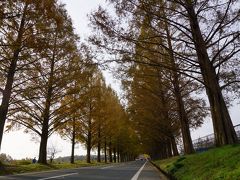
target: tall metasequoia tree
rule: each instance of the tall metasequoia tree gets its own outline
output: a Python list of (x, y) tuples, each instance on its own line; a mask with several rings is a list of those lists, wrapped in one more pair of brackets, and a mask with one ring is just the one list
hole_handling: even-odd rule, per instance
[(122, 107), (119, 102), (118, 98), (115, 92), (109, 87), (108, 87), (106, 91), (108, 92), (106, 93), (108, 97), (106, 100), (106, 116), (104, 117), (105, 119), (105, 126), (103, 131), (107, 144), (108, 148), (109, 162), (113, 162), (114, 158), (113, 155), (116, 144), (117, 138), (119, 131), (118, 129), (121, 127), (122, 118), (123, 110), (122, 112)]
[[(168, 53), (168, 59), (170, 66), (172, 69), (170, 72), (172, 76), (172, 83), (174, 95), (175, 96), (178, 109), (179, 118), (181, 126), (182, 137), (183, 139), (184, 153), (189, 154), (194, 152), (193, 146), (190, 133), (189, 122), (186, 111), (185, 104), (181, 90), (180, 81), (180, 75), (177, 71), (178, 67), (176, 59), (174, 53), (173, 44), (172, 46), (171, 32), (169, 26), (168, 21), (165, 19), (163, 27), (164, 30), (166, 35), (166, 44), (167, 44), (165, 49)], [(165, 11), (163, 7), (162, 9), (159, 13), (164, 17), (166, 17)]]
[[(167, 87), (168, 86), (163, 87), (163, 79), (160, 77), (147, 77), (147, 73), (153, 75), (155, 70), (144, 68), (138, 66), (137, 70), (133, 75), (134, 78), (132, 83), (130, 83), (131, 90), (129, 90), (129, 111), (131, 112), (131, 116), (135, 125), (135, 129), (139, 134), (141, 138), (140, 138), (145, 147), (148, 145), (152, 147), (159, 143), (163, 144), (163, 140), (164, 141), (177, 134), (178, 134), (178, 125), (176, 130), (172, 124), (179, 124), (174, 120), (169, 117), (171, 109), (170, 108), (169, 102), (171, 102), (172, 95)], [(155, 154), (151, 151), (146, 151), (154, 158)], [(164, 147), (161, 148), (164, 149)]]
[(59, 18), (63, 18), (60, 26), (58, 21), (53, 27), (54, 29), (49, 39), (52, 39), (52, 42), (48, 45), (50, 45), (43, 54), (46, 58), (47, 62), (50, 66), (45, 67), (39, 64), (43, 74), (46, 73), (47, 75), (44, 80), (43, 85), (46, 88), (43, 95), (45, 101), (43, 106), (41, 118), (42, 119), (41, 140), (40, 144), (39, 159), (38, 161), (41, 163), (46, 163), (46, 154), (47, 142), (48, 138), (52, 133), (57, 126), (63, 120), (65, 116), (59, 116), (58, 111), (62, 107), (58, 105), (60, 100), (68, 93), (66, 90), (68, 87), (68, 83), (71, 83), (73, 77), (71, 73), (75, 69), (72, 69), (71, 62), (74, 58), (76, 51), (75, 47), (76, 37), (73, 32), (73, 28), (70, 19), (68, 18), (64, 8), (60, 5), (57, 9), (59, 13)]
[[(129, 76), (130, 82), (134, 81), (126, 86), (133, 87), (125, 91), (132, 93), (133, 98), (129, 97), (132, 101), (128, 101), (134, 104), (141, 104), (138, 108), (142, 109), (146, 108), (146, 111), (154, 112), (157, 109), (154, 107), (160, 107), (159, 112), (162, 112), (153, 119), (159, 119), (156, 117), (161, 117), (159, 121), (159, 125), (154, 125), (153, 128), (159, 126), (166, 130), (165, 132), (159, 132), (163, 135), (157, 138), (162, 139), (161, 137), (165, 135), (170, 139), (173, 149), (177, 155), (176, 146), (171, 139), (175, 140), (174, 139), (171, 130), (167, 125), (172, 123), (169, 117), (170, 111), (173, 111), (168, 107), (173, 107), (177, 104), (176, 110), (177, 110), (180, 121), (183, 136), (184, 148), (185, 153), (192, 153), (193, 151), (192, 143), (190, 135), (190, 130), (189, 128), (194, 121), (191, 114), (188, 113), (189, 109), (184, 106), (189, 104), (192, 108), (191, 112), (195, 111), (198, 114), (202, 110), (201, 106), (205, 104), (198, 100), (193, 100), (190, 94), (195, 84), (193, 83), (183, 76), (180, 78), (176, 71), (170, 71), (164, 68), (147, 66), (135, 63), (133, 63), (132, 68), (129, 69)], [(140, 26), (141, 28), (140, 34), (138, 39), (140, 40), (136, 46), (136, 53), (141, 55), (141, 57), (135, 56), (133, 60), (146, 59), (146, 61), (151, 58), (160, 63), (163, 62), (166, 64), (171, 64), (176, 70), (176, 66), (173, 55), (171, 57), (171, 51), (167, 51), (165, 54), (166, 49), (162, 47), (162, 54), (157, 53), (153, 51), (149, 53), (148, 49), (155, 49), (160, 48), (153, 42), (160, 41), (164, 40), (160, 37), (152, 39), (152, 44), (147, 44), (140, 42), (144, 39), (147, 39), (151, 37), (155, 37), (154, 31), (149, 28), (147, 24), (151, 17), (146, 17)], [(159, 100), (154, 100), (146, 107), (140, 102), (144, 102), (145, 105), (148, 97), (153, 98), (159, 97)], [(145, 116), (142, 114), (135, 118), (137, 121), (143, 117), (147, 119), (151, 119), (149, 112), (145, 112)], [(195, 121), (197, 128), (202, 122), (202, 118), (206, 116), (204, 113), (199, 115), (199, 119)], [(166, 97), (167, 93), (171, 97), (172, 105), (169, 105), (169, 97)], [(143, 93), (146, 97), (143, 101), (143, 95), (138, 93), (144, 91)], [(156, 105), (156, 102), (161, 102), (161, 105)], [(144, 126), (149, 126), (145, 123), (143, 126), (143, 132), (144, 130)], [(170, 95), (167, 90), (171, 90), (172, 92)], [(195, 110), (197, 109), (193, 107), (198, 106), (199, 110)], [(134, 111), (135, 107), (130, 107), (133, 111)], [(138, 95), (140, 99), (138, 102), (137, 100)], [(153, 122), (149, 124), (155, 124), (153, 120)], [(156, 132), (152, 134), (160, 134)], [(188, 95), (189, 100), (186, 99)], [(185, 137), (186, 133), (188, 138)], [(166, 138), (162, 140), (164, 140), (165, 142)], [(159, 140), (156, 142), (159, 143)], [(137, 102), (133, 102), (136, 100)]]
[[(137, 65), (130, 70), (130, 74), (131, 78), (130, 82), (123, 82), (127, 84), (126, 85), (128, 94), (127, 98), (129, 102), (129, 110), (132, 118), (135, 125), (135, 130), (139, 133), (145, 147), (147, 146), (148, 152), (153, 155), (154, 158), (158, 156), (157, 152), (151, 152), (149, 147), (155, 146), (160, 143), (166, 145), (162, 145), (162, 149), (168, 149), (170, 153), (161, 155), (162, 158), (174, 155), (177, 155), (177, 150), (176, 146), (175, 137), (179, 136), (179, 128), (181, 127), (179, 124), (179, 118), (178, 109), (176, 105), (176, 101), (173, 88), (169, 79), (170, 78), (166, 76), (167, 72), (162, 72), (157, 68), (152, 68), (145, 66)], [(193, 126), (198, 127), (202, 122), (205, 115), (200, 113), (203, 109), (202, 102), (198, 100), (194, 102), (195, 100), (189, 95), (187, 90), (184, 90), (185, 96), (189, 96), (189, 100), (184, 98), (186, 106), (185, 112), (192, 112), (193, 114), (188, 113), (188, 119), (189, 126)], [(194, 114), (197, 114), (199, 119), (196, 119)], [(148, 140), (152, 140), (149, 142)]]
[[(218, 40), (219, 44), (223, 39), (226, 41), (222, 47), (220, 44), (220, 50), (214, 55), (216, 56), (226, 49), (227, 49), (228, 45), (232, 43), (240, 37), (240, 31), (230, 32), (233, 34), (227, 34), (227, 38), (230, 38), (230, 40), (226, 40), (226, 35), (222, 35), (220, 31), (224, 31), (224, 27), (231, 25), (236, 21), (235, 18), (239, 18), (239, 12), (228, 20), (229, 13), (231, 12), (231, 8), (234, 4), (234, 1), (226, 2), (225, 10), (224, 14), (221, 14), (219, 20), (216, 24), (218, 28), (214, 30), (214, 27), (212, 27), (214, 31), (209, 39), (204, 39), (203, 32), (200, 28), (199, 21), (199, 17), (195, 10), (195, 6), (194, 2), (190, 0), (186, 0), (183, 5), (187, 13), (190, 24), (193, 41), (197, 54), (198, 60), (202, 74), (203, 79), (210, 105), (211, 109), (213, 123), (216, 145), (220, 145), (237, 143), (237, 136), (232, 123), (224, 98), (222, 94), (221, 89), (219, 82), (219, 77), (216, 71), (216, 65), (214, 65), (214, 59), (211, 60), (208, 51), (209, 42), (214, 43), (213, 37), (216, 33), (220, 35), (220, 40)], [(230, 49), (230, 54), (227, 54), (223, 59), (219, 59), (219, 63), (221, 64), (228, 60), (230, 57), (235, 55), (240, 50), (233, 47), (232, 53)], [(234, 44), (231, 46), (235, 46)]]
[[(93, 148), (97, 148), (98, 154), (98, 161), (101, 161), (100, 156), (101, 158), (101, 150), (105, 151), (104, 152), (105, 158), (105, 162), (109, 161), (110, 162), (120, 160), (120, 151), (122, 151), (137, 155), (137, 144), (134, 139), (129, 136), (127, 141), (126, 137), (122, 137), (121, 133), (126, 134), (128, 128), (131, 129), (130, 125), (131, 124), (127, 123), (128, 119), (125, 111), (123, 107), (120, 103), (119, 99), (115, 92), (109, 87), (108, 88), (102, 80), (96, 83), (98, 91), (94, 93), (95, 95), (94, 111), (92, 111), (92, 115), (94, 124), (92, 127), (93, 132), (92, 133), (92, 143)], [(132, 144), (135, 148), (130, 148), (129, 144)], [(107, 160), (107, 155), (108, 153), (109, 160)], [(128, 150), (124, 148), (129, 146)], [(87, 95), (86, 98), (90, 98)], [(121, 145), (121, 150), (119, 149)]]
[[(33, 39), (38, 35), (35, 30), (37, 24), (40, 24), (39, 20), (44, 18), (44, 14), (47, 14), (48, 7), (52, 5), (54, 1), (49, 0), (45, 2), (34, 2), (26, 0), (20, 0), (16, 1), (8, 1), (8, 3), (1, 4), (1, 6), (4, 10), (1, 15), (1, 39), (0, 46), (1, 58), (0, 67), (1, 65), (0, 74), (1, 78), (0, 87), (1, 98), (0, 113), (0, 147), (1, 145), (5, 122), (7, 117), (11, 96), (14, 91), (13, 85), (17, 88), (18, 84), (23, 84), (25, 80), (21, 82), (21, 78), (19, 76), (27, 64), (31, 63), (31, 55), (33, 47), (38, 46), (35, 44)], [(16, 80), (16, 72), (18, 77)], [(16, 16), (13, 14), (17, 14)]]
[(94, 144), (94, 140), (97, 130), (97, 125), (96, 121), (99, 108), (99, 101), (98, 103), (99, 97), (99, 92), (101, 88), (102, 82), (103, 81), (102, 76), (99, 70), (97, 67), (93, 67), (91, 75), (88, 79), (88, 83), (86, 87), (84, 89), (84, 93), (80, 97), (78, 101), (83, 105), (81, 105), (80, 114), (82, 115), (80, 119), (81, 123), (80, 131), (81, 131), (79, 136), (77, 137), (78, 141), (83, 142), (87, 150), (87, 153), (86, 160), (89, 164), (91, 161), (91, 150)]
[[(14, 76), (17, 66), (17, 62), (19, 58), (19, 54), (20, 54), (23, 42), (24, 33), (26, 24), (26, 15), (29, 7), (29, 3), (27, 2), (22, 4), (24, 5), (24, 8), (22, 10), (22, 15), (20, 21), (20, 23), (18, 27), (16, 40), (12, 42), (11, 46), (13, 46), (12, 51), (12, 56), (10, 62), (10, 66), (9, 66), (5, 69), (4, 69), (7, 73), (7, 74), (6, 78), (2, 79), (5, 81), (5, 85), (4, 89), (1, 89), (2, 99), (0, 109), (0, 146), (1, 144), (3, 133), (4, 127), (8, 111), (9, 103), (11, 95), (12, 88), (14, 80)], [(16, 21), (14, 18), (13, 21)], [(10, 8), (14, 8), (14, 5), (13, 7)]]
[(40, 42), (43, 44), (34, 50), (35, 56), (32, 56), (33, 59), (40, 59), (40, 61), (36, 60), (32, 63), (28, 64), (28, 70), (22, 74), (22, 78), (26, 78), (31, 77), (23, 92), (19, 93), (18, 96), (14, 97), (14, 104), (13, 109), (15, 113), (10, 118), (10, 123), (9, 128), (16, 124), (24, 125), (27, 129), (31, 130), (39, 135), (41, 139), (40, 143), (39, 156), (38, 162), (46, 164), (47, 162), (47, 144), (48, 138), (56, 129), (60, 125), (65, 121), (66, 114), (60, 114), (59, 112), (61, 109), (60, 103), (63, 97), (69, 94), (67, 90), (74, 77), (73, 73), (76, 69), (73, 65), (74, 60), (77, 56), (76, 42), (78, 38), (74, 33), (71, 21), (67, 15), (64, 6), (56, 4), (50, 8), (55, 12), (45, 22), (45, 26), (41, 25), (35, 30), (40, 34), (37, 39), (38, 43)]
[(111, 129), (113, 128), (111, 123), (109, 123), (109, 119), (110, 119), (113, 112), (113, 108), (115, 105), (116, 104), (112, 102), (113, 96), (113, 90), (109, 87), (108, 87), (103, 83), (98, 93), (99, 93), (98, 98), (98, 103), (95, 115), (96, 123), (96, 134), (94, 138), (95, 143), (94, 147), (97, 148), (97, 161), (100, 162), (101, 160), (101, 151), (103, 148), (105, 158), (105, 162), (107, 162), (107, 148), (109, 136), (109, 129)]
[(122, 124), (119, 130), (117, 142), (118, 142), (118, 157), (121, 161), (122, 162), (127, 161), (131, 161), (140, 154), (144, 152), (140, 149), (141, 144), (139, 142), (138, 137), (131, 123), (129, 118), (125, 116), (125, 118), (123, 117), (122, 116), (121, 123)]
[[(107, 98), (105, 100), (106, 107), (105, 108), (104, 121), (102, 133), (102, 137), (104, 137), (105, 144), (104, 151), (108, 150), (109, 162), (115, 161), (120, 161), (120, 156), (122, 160), (127, 160), (127, 154), (128, 156), (128, 160), (131, 160), (139, 154), (139, 143), (137, 140), (137, 134), (136, 134), (128, 116), (127, 113), (124, 108), (121, 104), (118, 97), (114, 91), (109, 87), (106, 90), (106, 94)], [(107, 152), (104, 153), (107, 154)], [(131, 153), (131, 158), (130, 156)]]
[(75, 160), (75, 146), (77, 142), (77, 136), (79, 136), (81, 123), (80, 122), (78, 119), (82, 116), (79, 113), (79, 104), (77, 104), (77, 98), (75, 97), (80, 97), (76, 94), (71, 95), (73, 96), (66, 96), (62, 102), (61, 103), (64, 107), (62, 108), (60, 113), (67, 114), (67, 115), (65, 118), (65, 122), (61, 125), (57, 127), (57, 131), (61, 136), (61, 137), (69, 139), (71, 143), (71, 154), (70, 163), (74, 164)]
[[(169, 31), (168, 25), (165, 21), (165, 27), (163, 28), (166, 32), (167, 37), (165, 41), (168, 47), (169, 48), (163, 48), (159, 47), (154, 44), (150, 45), (151, 44), (145, 45), (146, 44), (139, 42), (140, 46), (136, 48), (136, 52), (144, 57), (151, 59), (151, 55), (154, 53), (149, 54), (148, 51), (144, 51), (145, 48), (150, 49), (148, 48), (154, 49), (155, 47), (163, 50), (162, 55), (159, 57), (159, 54), (154, 54), (154, 56), (156, 60), (155, 61), (160, 63), (165, 62), (166, 64), (170, 64), (173, 70), (169, 71), (170, 70), (165, 70), (166, 71), (162, 73), (168, 73), (171, 79), (170, 81), (173, 87), (173, 93), (175, 97), (179, 116), (181, 131), (183, 141), (184, 149), (184, 153), (189, 154), (194, 152), (190, 133), (189, 122), (182, 94), (182, 89), (180, 85), (180, 79), (179, 75), (176, 70), (177, 70), (177, 66), (175, 58), (173, 52), (170, 32)], [(152, 21), (150, 16), (146, 16), (143, 21), (141, 27), (141, 33), (139, 37), (140, 40), (150, 37), (154, 37), (155, 35), (154, 31), (152, 31), (149, 27), (148, 23)], [(160, 42), (165, 40), (161, 37), (157, 38), (151, 41), (156, 41)], [(159, 82), (161, 85), (162, 78), (159, 77), (161, 73), (158, 73), (157, 77), (158, 75)], [(163, 92), (162, 100), (164, 103), (164, 94)], [(166, 112), (163, 116), (168, 117), (167, 113)], [(165, 51), (167, 51), (166, 55), (164, 55)], [(164, 69), (162, 67), (162, 72)], [(138, 57), (135, 58), (138, 59)], [(158, 27), (161, 28), (163, 27)]]
[(68, 95), (66, 96), (65, 97), (61, 103), (62, 109), (58, 112), (61, 114), (66, 114), (65, 119), (66, 123), (62, 123), (57, 129), (57, 131), (62, 137), (66, 137), (71, 140), (72, 147), (71, 152), (71, 157), (70, 162), (74, 164), (74, 153), (75, 145), (78, 141), (77, 142), (77, 138), (82, 135), (79, 133), (82, 133), (81, 129), (82, 123), (81, 124), (81, 119), (84, 115), (80, 109), (84, 108), (85, 104), (81, 99), (85, 96), (86, 96), (86, 88), (88, 87), (89, 83), (89, 79), (92, 75), (92, 71), (93, 67), (90, 64), (89, 59), (84, 60), (84, 61), (80, 58), (76, 58), (77, 62), (74, 63), (74, 66), (77, 67), (74, 72), (74, 79), (72, 79), (73, 83), (72, 84), (68, 90)]
[[(119, 2), (111, 1), (114, 5), (116, 12), (119, 18), (113, 19), (106, 11), (100, 8), (91, 19), (96, 30), (100, 30), (102, 34), (91, 39), (94, 44), (113, 54), (118, 54), (117, 58), (117, 62), (128, 62), (133, 61), (142, 64), (153, 66), (160, 66), (183, 74), (203, 84), (205, 87), (210, 104), (211, 111), (216, 142), (216, 145), (230, 144), (237, 142), (236, 134), (234, 130), (224, 98), (221, 91), (228, 86), (232, 87), (239, 84), (239, 68), (231, 68), (232, 64), (236, 67), (240, 66), (237, 59), (240, 50), (239, 43), (239, 31), (237, 27), (239, 27), (239, 9), (237, 9), (239, 2), (233, 0), (221, 2), (217, 1), (193, 1), (189, 0), (181, 1), (137, 1), (123, 0)], [(154, 58), (147, 61), (129, 47), (134, 47), (140, 43), (151, 44), (158, 45), (173, 54), (176, 61), (180, 62), (181, 66), (174, 67), (173, 64), (168, 64), (156, 62)], [(148, 25), (154, 31), (156, 35), (140, 40), (138, 39), (139, 29), (139, 25), (146, 15), (151, 20)], [(167, 37), (168, 43), (158, 42), (154, 41), (159, 37)], [(132, 54), (141, 58), (137, 59), (125, 58)], [(167, 29), (163, 33), (164, 25), (169, 27), (171, 35), (169, 36)], [(155, 48), (153, 49), (145, 49), (151, 52), (155, 52), (163, 54)], [(126, 18), (131, 25), (127, 26), (121, 20)], [(212, 19), (206, 20), (208, 15), (211, 14)], [(163, 29), (158, 28), (162, 23)]]
[(101, 150), (103, 149), (104, 139), (103, 135), (104, 133), (104, 128), (106, 124), (106, 120), (108, 111), (107, 101), (109, 97), (109, 96), (105, 83), (102, 83), (101, 88), (100, 88), (98, 93), (99, 93), (97, 101), (98, 102), (97, 111), (97, 112), (95, 116), (96, 120), (96, 134), (94, 139), (95, 143), (94, 147), (98, 148), (97, 149), (97, 162), (101, 162)]

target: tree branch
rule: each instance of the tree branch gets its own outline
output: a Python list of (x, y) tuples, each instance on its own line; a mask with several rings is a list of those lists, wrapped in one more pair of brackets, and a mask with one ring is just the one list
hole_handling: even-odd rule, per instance
[(232, 84), (236, 83), (240, 83), (240, 80), (237, 80), (229, 82), (224, 85), (220, 87), (221, 89), (222, 90)]

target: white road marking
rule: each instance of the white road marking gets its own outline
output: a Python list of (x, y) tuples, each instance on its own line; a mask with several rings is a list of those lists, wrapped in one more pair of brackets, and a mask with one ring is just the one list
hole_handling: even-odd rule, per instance
[(131, 164), (129, 162), (127, 163), (121, 163), (115, 164), (111, 166), (105, 166), (99, 169), (106, 169), (114, 167), (118, 167), (125, 166), (127, 164)]
[(143, 165), (138, 171), (131, 179), (132, 180), (137, 180), (140, 174), (147, 162), (147, 160)]
[(63, 177), (79, 174), (77, 173), (71, 173), (69, 174), (65, 174), (63, 175), (50, 177), (38, 179), (39, 180), (43, 180), (54, 179)]
[[(4, 177), (4, 178), (8, 178), (6, 177), (9, 176), (15, 176), (13, 177), (17, 176), (30, 175), (40, 174), (45, 173), (54, 172), (61, 171), (59, 169), (57, 170), (53, 170), (39, 171), (33, 172), (23, 173), (11, 175), (4, 176), (0, 176), (0, 179)], [(11, 177), (8, 177), (9, 178)]]
[(102, 169), (107, 169), (115, 166), (109, 166), (101, 168)]

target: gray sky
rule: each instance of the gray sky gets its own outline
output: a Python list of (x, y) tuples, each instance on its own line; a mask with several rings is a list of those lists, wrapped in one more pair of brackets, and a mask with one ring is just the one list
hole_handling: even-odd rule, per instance
[[(8, 154), (14, 158), (19, 159), (28, 157), (29, 158), (38, 157), (38, 153), (39, 143), (34, 143), (36, 142), (31, 141), (31, 134), (26, 134), (20, 131), (14, 131), (16, 132), (5, 133), (3, 139), (1, 152)], [(79, 35), (82, 40), (86, 38), (91, 32), (88, 26), (88, 19), (86, 15), (90, 13), (93, 10), (97, 8), (98, 4), (105, 6), (104, 0), (60, 0), (65, 3), (69, 14), (72, 17), (74, 26), (76, 31)], [(69, 156), (71, 151), (71, 146), (69, 142), (62, 140), (58, 135), (53, 135), (49, 140), (49, 146), (53, 145), (58, 147), (57, 148), (62, 151), (56, 156)], [(207, 118), (204, 125), (200, 128), (192, 132), (192, 139), (195, 139), (204, 136), (213, 132), (211, 119)], [(234, 124), (239, 124), (240, 122), (239, 118), (240, 106), (239, 104), (235, 103), (233, 107), (229, 109)], [(104, 73), (107, 83), (111, 83), (115, 90), (119, 90), (119, 86), (109, 73), (105, 72)], [(85, 150), (80, 146), (76, 150), (76, 155), (85, 154)]]

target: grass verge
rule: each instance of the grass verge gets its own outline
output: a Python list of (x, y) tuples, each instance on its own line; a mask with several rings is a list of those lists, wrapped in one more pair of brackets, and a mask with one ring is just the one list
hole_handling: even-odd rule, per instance
[(87, 163), (83, 161), (76, 161), (76, 163), (75, 164), (67, 163), (55, 163), (47, 165), (39, 164), (38, 163), (34, 164), (21, 165), (17, 164), (1, 164), (0, 162), (0, 175), (9, 175), (16, 174), (33, 172), (44, 171), (52, 170), (65, 169), (77, 168), (82, 167), (91, 166), (95, 166), (105, 164), (103, 163), (99, 163), (95, 162), (91, 163)]
[(168, 159), (155, 161), (153, 162), (163, 170), (169, 174), (173, 175), (176, 179), (183, 180), (211, 180), (215, 179), (234, 180), (240, 180), (240, 145), (229, 145), (219, 148), (215, 148), (205, 152), (199, 153), (194, 154), (190, 155), (175, 157)]

